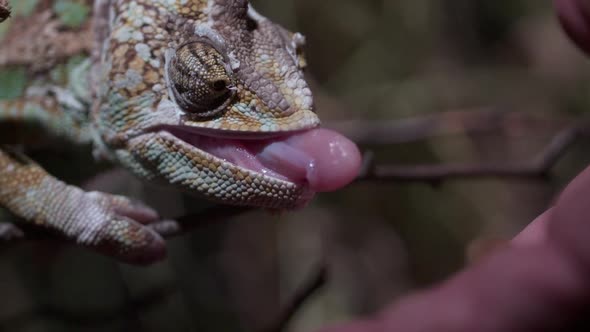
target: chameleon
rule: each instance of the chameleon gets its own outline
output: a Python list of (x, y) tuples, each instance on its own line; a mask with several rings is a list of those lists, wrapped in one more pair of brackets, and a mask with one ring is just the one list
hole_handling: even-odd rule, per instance
[(165, 240), (152, 226), (161, 220), (157, 211), (131, 198), (100, 192), (88, 192), (53, 176), (26, 154), (26, 147), (55, 140), (73, 145), (91, 145), (95, 159), (107, 160), (128, 170), (142, 180), (171, 187), (195, 196), (223, 204), (279, 210), (291, 210), (305, 206), (317, 192), (332, 191), (352, 181), (357, 173), (360, 157), (356, 146), (342, 135), (320, 127), (311, 90), (305, 78), (304, 35), (287, 30), (257, 12), (247, 0), (21, 0), (13, 3), (14, 14), (0, 26), (0, 84), (0, 99), (0, 205), (29, 225), (50, 230), (77, 244), (126, 263), (147, 264), (163, 259), (166, 254)]

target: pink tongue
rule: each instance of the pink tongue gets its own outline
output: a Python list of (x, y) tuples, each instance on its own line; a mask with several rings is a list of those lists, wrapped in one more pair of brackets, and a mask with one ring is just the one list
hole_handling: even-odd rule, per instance
[(327, 192), (336, 190), (348, 184), (355, 179), (359, 171), (361, 162), (361, 155), (355, 144), (340, 134), (327, 129), (314, 129), (290, 137), (284, 140), (271, 143), (255, 156), (261, 164), (277, 173), (295, 181), (306, 181), (309, 185), (310, 189), (317, 192)]

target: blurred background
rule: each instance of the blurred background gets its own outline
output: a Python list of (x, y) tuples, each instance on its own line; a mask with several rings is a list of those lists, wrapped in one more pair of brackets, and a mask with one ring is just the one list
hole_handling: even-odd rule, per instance
[[(590, 65), (565, 37), (556, 21), (549, 1), (527, 0), (496, 1), (486, 0), (252, 0), (258, 11), (283, 25), (307, 36), (308, 77), (314, 90), (317, 107), (325, 126), (338, 129), (359, 143), (363, 151), (374, 156), (371, 169), (393, 167), (395, 176), (369, 175), (337, 193), (321, 195), (304, 210), (277, 215), (258, 210), (212, 224), (196, 218), (194, 231), (170, 241), (169, 260), (148, 268), (128, 267), (84, 250), (47, 241), (5, 246), (0, 253), (0, 331), (311, 331), (325, 325), (373, 313), (408, 292), (430, 286), (468, 264), (468, 259), (513, 236), (547, 207), (563, 185), (590, 162), (588, 141), (562, 146), (564, 152), (546, 174), (526, 171), (558, 136), (581, 124), (590, 105)], [(123, 172), (99, 164), (108, 173), (92, 178), (97, 169), (77, 151), (51, 149), (34, 153), (50, 171), (91, 188), (133, 195), (158, 208), (165, 216), (180, 216), (203, 208), (194, 198), (141, 184)], [(513, 176), (488, 177), (442, 176), (426, 179), (410, 172), (426, 164), (425, 175), (438, 167), (507, 168)], [(322, 288), (315, 289), (284, 328), (276, 328), (291, 300), (321, 265), (327, 270)]]

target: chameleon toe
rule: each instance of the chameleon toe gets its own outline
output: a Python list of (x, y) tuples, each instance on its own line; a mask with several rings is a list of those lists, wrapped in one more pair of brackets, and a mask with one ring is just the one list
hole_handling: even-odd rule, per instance
[(136, 221), (142, 224), (148, 224), (156, 221), (159, 219), (159, 215), (156, 211), (140, 202), (136, 201), (126, 201), (121, 204), (117, 204), (113, 207), (115, 212), (120, 215), (127, 217)]
[(166, 242), (158, 235), (152, 231), (153, 233), (150, 240), (140, 249), (126, 253), (122, 259), (124, 261), (134, 265), (147, 265), (155, 263), (164, 260), (167, 255)]
[(116, 257), (121, 261), (131, 264), (138, 265), (144, 265), (154, 263), (163, 259), (166, 257), (166, 244), (163, 238), (153, 230), (134, 221), (123, 218), (122, 219), (110, 221), (97, 236), (95, 240), (95, 246), (99, 252), (112, 257)]

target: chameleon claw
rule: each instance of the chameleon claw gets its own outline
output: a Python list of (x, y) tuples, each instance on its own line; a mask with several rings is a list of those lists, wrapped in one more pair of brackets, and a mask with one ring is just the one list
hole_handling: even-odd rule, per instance
[(148, 227), (152, 229), (156, 232), (162, 236), (172, 236), (181, 233), (183, 229), (181, 225), (177, 221), (173, 220), (164, 220), (148, 225)]
[(122, 253), (119, 257), (121, 261), (135, 265), (149, 265), (164, 260), (167, 255), (167, 249), (165, 240), (156, 232), (146, 227), (141, 227), (145, 237), (145, 242), (142, 247), (137, 250), (134, 250)]
[(159, 220), (160, 218), (159, 214), (155, 210), (144, 204), (140, 202), (135, 200), (131, 200), (125, 197), (119, 196), (113, 196), (112, 205), (113, 211), (119, 215), (127, 217), (145, 225), (150, 224)]
[(110, 257), (113, 257), (123, 262), (135, 265), (148, 265), (163, 260), (166, 256), (166, 244), (163, 238), (155, 231), (132, 220), (123, 218), (118, 220), (114, 220), (105, 225), (96, 235), (94, 244), (89, 247), (95, 247), (97, 251)]

